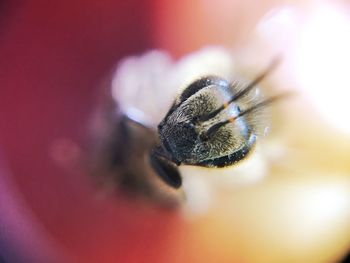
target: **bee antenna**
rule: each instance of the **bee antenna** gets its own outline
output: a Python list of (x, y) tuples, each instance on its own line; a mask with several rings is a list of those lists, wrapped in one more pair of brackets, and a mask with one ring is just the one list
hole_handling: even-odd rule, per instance
[(281, 56), (276, 56), (271, 62), (267, 68), (261, 73), (251, 82), (243, 89), (234, 95), (233, 95), (231, 99), (220, 107), (212, 112), (206, 115), (204, 115), (198, 118), (198, 121), (202, 122), (210, 119), (214, 117), (224, 109), (230, 104), (235, 101), (236, 101), (249, 92), (259, 83), (272, 71), (277, 67), (281, 60)]
[(242, 111), (236, 116), (221, 122), (219, 122), (210, 127), (206, 132), (201, 135), (201, 139), (206, 140), (207, 140), (213, 136), (218, 129), (229, 123), (233, 122), (240, 117), (244, 116), (255, 110), (263, 108), (276, 101), (290, 96), (294, 94), (291, 92), (287, 92), (269, 98), (258, 103), (249, 108)]
[(281, 58), (282, 57), (278, 56), (274, 58), (266, 69), (261, 73), (251, 82), (243, 89), (236, 94), (229, 100), (228, 104), (229, 104), (239, 99), (250, 91), (267, 76), (271, 72), (277, 67), (281, 60)]

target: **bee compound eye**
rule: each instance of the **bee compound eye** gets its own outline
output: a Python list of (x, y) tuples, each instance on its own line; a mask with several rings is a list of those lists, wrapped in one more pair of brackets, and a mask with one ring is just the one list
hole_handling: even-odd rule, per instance
[(150, 155), (150, 159), (151, 165), (160, 178), (170, 186), (177, 189), (181, 187), (182, 183), (182, 179), (178, 170), (178, 168), (176, 164), (162, 156), (157, 152), (155, 151), (151, 151)]

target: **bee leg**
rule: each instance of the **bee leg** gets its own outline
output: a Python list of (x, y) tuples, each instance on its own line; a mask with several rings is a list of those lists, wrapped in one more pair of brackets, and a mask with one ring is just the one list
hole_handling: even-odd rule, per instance
[(156, 148), (150, 151), (150, 159), (151, 165), (155, 171), (160, 177), (164, 181), (170, 186), (177, 189), (181, 187), (182, 183), (182, 179), (179, 172), (178, 167), (175, 163), (167, 158), (162, 152), (159, 148)]

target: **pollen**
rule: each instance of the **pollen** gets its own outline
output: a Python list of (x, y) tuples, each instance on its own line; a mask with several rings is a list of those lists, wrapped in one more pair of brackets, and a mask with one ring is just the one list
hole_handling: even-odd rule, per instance
[(231, 117), (227, 120), (232, 123), (236, 121), (237, 117)]

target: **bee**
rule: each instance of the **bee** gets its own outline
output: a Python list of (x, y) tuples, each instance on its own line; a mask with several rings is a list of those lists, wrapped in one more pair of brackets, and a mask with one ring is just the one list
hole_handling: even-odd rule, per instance
[(267, 68), (252, 81), (242, 87), (242, 83), (236, 82), (231, 83), (226, 79), (216, 76), (205, 76), (191, 83), (178, 95), (167, 113), (158, 126), (159, 144), (150, 151), (150, 163), (155, 171), (165, 183), (174, 188), (180, 188), (182, 184), (182, 178), (178, 168), (181, 165), (188, 165), (212, 168), (219, 168), (233, 165), (246, 158), (253, 149), (257, 141), (258, 134), (256, 126), (256, 114), (270, 104), (286, 94), (282, 94), (261, 100), (247, 98), (261, 81), (275, 68), (279, 60), (275, 59)]

